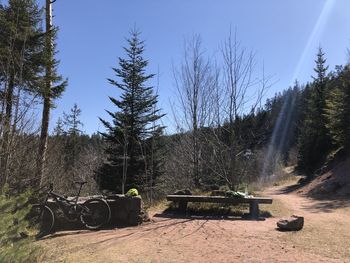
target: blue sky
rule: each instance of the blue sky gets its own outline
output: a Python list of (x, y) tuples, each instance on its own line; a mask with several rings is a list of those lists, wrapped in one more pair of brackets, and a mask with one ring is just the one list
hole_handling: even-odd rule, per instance
[[(60, 27), (58, 38), (58, 57), (61, 61), (59, 69), (62, 74), (69, 79), (69, 85), (62, 98), (56, 102), (57, 106), (52, 112), (52, 127), (63, 111), (68, 112), (75, 102), (82, 110), (81, 120), (84, 124), (84, 131), (90, 134), (98, 130), (104, 130), (97, 117), (107, 117), (105, 109), (114, 110), (107, 96), (117, 97), (119, 93), (115, 88), (107, 83), (107, 78), (113, 78), (111, 67), (117, 67), (117, 58), (124, 55), (123, 47), (129, 31), (135, 24), (142, 32), (142, 37), (146, 42), (145, 58), (149, 60), (149, 73), (156, 73), (159, 67), (159, 85), (160, 105), (168, 115), (164, 120), (166, 125), (172, 126), (172, 116), (169, 103), (174, 96), (174, 85), (172, 65), (180, 65), (184, 40), (194, 34), (200, 34), (203, 40), (203, 44), (209, 56), (220, 55), (219, 46), (228, 35), (230, 26), (237, 28), (238, 38), (244, 46), (255, 51), (258, 72), (264, 60), (265, 72), (269, 75), (273, 75), (277, 83), (269, 90), (268, 97), (286, 88), (293, 82), (295, 77), (302, 82), (306, 82), (313, 73), (314, 59), (317, 48), (320, 44), (326, 53), (327, 61), (331, 68), (346, 61), (346, 50), (350, 45), (350, 0), (344, 0), (193, 0), (129, 0), (125, 1), (119, 0), (58, 0), (54, 4), (54, 24)], [(156, 77), (152, 83), (156, 86)], [(41, 5), (45, 2), (40, 0)]]

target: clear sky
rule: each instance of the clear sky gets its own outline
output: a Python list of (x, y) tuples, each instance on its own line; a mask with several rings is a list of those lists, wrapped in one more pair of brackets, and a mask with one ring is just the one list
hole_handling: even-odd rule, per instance
[[(159, 84), (160, 106), (168, 115), (164, 121), (166, 125), (172, 126), (169, 102), (174, 95), (174, 85), (172, 67), (180, 64), (184, 40), (195, 33), (201, 35), (205, 49), (210, 56), (219, 55), (219, 46), (228, 35), (230, 26), (237, 28), (238, 37), (243, 45), (255, 51), (258, 70), (264, 60), (266, 74), (273, 75), (277, 83), (269, 90), (268, 97), (288, 87), (297, 78), (303, 83), (310, 79), (317, 47), (321, 45), (326, 53), (327, 61), (331, 68), (346, 61), (346, 49), (350, 47), (350, 0), (189, 0), (72, 0), (58, 0), (54, 4), (54, 24), (60, 27), (58, 38), (58, 57), (61, 61), (59, 70), (64, 76), (69, 78), (69, 85), (62, 98), (57, 101), (57, 108), (52, 111), (52, 127), (63, 111), (68, 112), (75, 102), (82, 110), (81, 118), (84, 125), (84, 131), (90, 134), (98, 130), (104, 130), (97, 117), (106, 117), (105, 109), (114, 110), (107, 96), (117, 97), (119, 93), (116, 88), (108, 84), (106, 78), (113, 78), (111, 67), (117, 67), (117, 58), (124, 55), (123, 47), (129, 31), (135, 24), (142, 32), (142, 37), (146, 42), (145, 58), (149, 60), (149, 73), (156, 73), (159, 67)], [(156, 77), (152, 82), (156, 86)], [(40, 0), (41, 5), (45, 2)]]

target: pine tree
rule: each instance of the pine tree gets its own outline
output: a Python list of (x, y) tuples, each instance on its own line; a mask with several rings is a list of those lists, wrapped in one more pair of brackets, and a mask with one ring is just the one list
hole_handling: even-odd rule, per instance
[(82, 150), (82, 146), (79, 139), (82, 133), (81, 128), (83, 125), (79, 118), (81, 114), (81, 109), (75, 103), (69, 114), (64, 113), (63, 122), (67, 130), (64, 131), (65, 137), (64, 149), (65, 169), (67, 173), (72, 173), (72, 179), (75, 175), (74, 171), (80, 156)]
[(112, 122), (99, 118), (107, 130), (101, 134), (108, 145), (105, 152), (109, 158), (96, 173), (96, 179), (102, 189), (108, 189), (124, 193), (126, 187), (138, 187), (142, 185), (142, 179), (148, 169), (147, 161), (149, 154), (149, 148), (146, 141), (154, 136), (158, 136), (162, 131), (163, 127), (157, 124), (151, 125), (162, 117), (159, 109), (154, 109), (157, 103), (158, 96), (154, 95), (153, 88), (145, 84), (155, 75), (144, 73), (149, 62), (142, 57), (145, 47), (144, 42), (139, 39), (139, 31), (133, 30), (130, 34), (130, 38), (127, 39), (128, 47), (124, 48), (126, 54), (126, 58), (119, 58), (119, 68), (112, 68), (118, 80), (108, 79), (109, 83), (119, 89), (122, 93), (119, 99), (108, 97), (116, 108), (116, 112), (106, 111), (112, 119)]
[[(315, 105), (313, 105), (318, 114), (323, 112), (325, 107), (326, 87), (328, 81), (327, 72), (329, 66), (325, 66), (326, 60), (324, 57), (325, 53), (323, 51), (321, 47), (319, 47), (317, 55), (317, 58), (315, 62), (316, 64), (316, 68), (315, 66), (314, 70), (316, 74), (316, 77), (313, 77), (314, 81), (314, 92), (313, 97), (311, 102)], [(322, 118), (322, 115), (318, 117)], [(321, 123), (324, 124), (324, 121)]]
[(64, 118), (63, 122), (64, 124), (67, 128), (66, 134), (69, 136), (73, 136), (76, 137), (82, 133), (81, 128), (83, 125), (83, 124), (79, 119), (79, 118), (81, 114), (81, 110), (76, 103), (75, 103), (71, 109), (69, 114), (64, 113)]
[(0, 4), (0, 82), (3, 82), (5, 87), (2, 95), (3, 99), (2, 108), (3, 116), (1, 116), (1, 120), (3, 135), (3, 139), (0, 143), (0, 166), (0, 186), (5, 184), (8, 177), (7, 173), (10, 153), (9, 137), (11, 133), (11, 125), (13, 121), (14, 94), (17, 89), (32, 93), (37, 93), (41, 84), (41, 80), (40, 76), (43, 71), (43, 66), (45, 62), (44, 41), (43, 32), (41, 27), (42, 17), (42, 13), (35, 0), (9, 0), (7, 6)]
[(55, 50), (55, 39), (57, 34), (58, 28), (52, 25), (52, 0), (46, 0), (46, 21), (45, 44), (45, 48), (44, 52), (45, 56), (45, 74), (42, 78), (43, 82), (41, 86), (40, 94), (43, 100), (42, 118), (41, 125), (39, 148), (37, 162), (38, 178), (40, 181), (40, 185), (42, 185), (44, 181), (44, 171), (48, 141), (48, 132), (50, 116), (50, 111), (53, 106), (53, 101), (61, 96), (65, 89), (68, 83), (67, 80), (63, 80), (63, 78), (57, 71), (59, 61), (54, 58), (55, 53), (58, 53)]
[(56, 123), (56, 125), (53, 131), (53, 135), (55, 136), (59, 136), (58, 137), (63, 135), (65, 133), (64, 129), (64, 125), (63, 120), (59, 117)]
[(331, 147), (331, 142), (326, 128), (325, 107), (327, 93), (326, 86), (327, 88), (328, 79), (327, 74), (328, 66), (325, 66), (326, 60), (323, 52), (321, 48), (319, 48), (316, 61), (316, 66), (314, 70), (316, 75), (310, 89), (310, 97), (309, 97), (302, 130), (299, 140), (298, 159), (298, 168), (309, 175), (313, 173), (324, 160), (328, 153)]
[(326, 107), (325, 116), (327, 120), (327, 127), (332, 138), (333, 143), (338, 147), (343, 147), (348, 148), (350, 145), (350, 66), (346, 65), (343, 69), (338, 67), (337, 73), (330, 85), (334, 86), (326, 102)]
[(0, 262), (37, 262), (38, 248), (34, 243), (32, 238), (24, 238), (22, 233), (27, 233), (29, 229), (29, 224), (27, 217), (30, 210), (29, 201), (31, 194), (28, 192), (20, 194), (15, 196), (11, 196), (7, 188), (5, 187), (0, 192), (0, 214), (1, 212), (0, 221)]

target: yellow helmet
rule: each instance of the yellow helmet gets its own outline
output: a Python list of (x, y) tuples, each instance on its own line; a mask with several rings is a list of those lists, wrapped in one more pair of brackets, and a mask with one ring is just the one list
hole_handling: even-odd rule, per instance
[(138, 196), (139, 194), (138, 195), (138, 190), (136, 188), (133, 188), (129, 189), (127, 193), (124, 195), (129, 196)]

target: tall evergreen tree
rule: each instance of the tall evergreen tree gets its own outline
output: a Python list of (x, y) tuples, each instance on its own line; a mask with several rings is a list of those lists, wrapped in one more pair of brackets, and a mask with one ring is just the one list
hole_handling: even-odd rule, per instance
[(38, 178), (40, 181), (40, 185), (42, 185), (44, 181), (44, 170), (46, 158), (46, 154), (48, 142), (48, 132), (50, 116), (50, 111), (53, 106), (53, 101), (62, 95), (68, 83), (67, 80), (63, 80), (63, 77), (59, 74), (57, 69), (59, 62), (54, 56), (57, 51), (55, 49), (56, 46), (54, 42), (57, 34), (58, 28), (52, 25), (52, 3), (55, 1), (46, 0), (46, 5), (45, 9), (46, 19), (45, 46), (45, 76), (43, 76), (43, 82), (41, 86), (40, 94), (43, 100), (42, 116), (40, 138), (38, 155), (37, 162)]
[(80, 136), (82, 133), (81, 128), (83, 125), (79, 118), (81, 114), (81, 109), (75, 103), (71, 110), (69, 114), (64, 113), (63, 122), (67, 130), (63, 133), (67, 136), (65, 136), (64, 152), (65, 160), (65, 171), (69, 172), (73, 171), (72, 176), (75, 176), (74, 172), (74, 168), (76, 167), (79, 156), (82, 150), (82, 146), (80, 142)]
[(343, 147), (348, 148), (350, 145), (350, 66), (348, 65), (344, 67), (338, 67), (337, 74), (330, 84), (334, 87), (331, 92), (326, 101), (326, 107), (325, 116), (327, 119), (327, 127), (332, 138), (332, 140), (336, 147)]
[(317, 59), (315, 60), (316, 66), (314, 69), (316, 75), (310, 89), (310, 94), (304, 120), (303, 126), (299, 140), (298, 159), (298, 168), (309, 175), (313, 173), (324, 160), (331, 147), (330, 137), (329, 137), (326, 126), (326, 119), (324, 115), (325, 111), (326, 97), (328, 91), (326, 89), (328, 81), (327, 73), (328, 67), (325, 65), (326, 61), (324, 54), (321, 48), (318, 48)]
[(14, 96), (16, 89), (32, 92), (38, 92), (38, 87), (40, 87), (41, 80), (40, 75), (42, 74), (45, 61), (43, 32), (41, 27), (42, 17), (42, 13), (35, 0), (9, 0), (7, 6), (0, 4), (0, 83), (4, 83), (4, 88), (2, 92), (3, 101), (1, 106), (3, 115), (2, 113), (0, 117), (0, 135), (3, 135), (0, 142), (0, 186), (6, 182), (8, 177), (7, 173), (10, 153), (11, 149), (9, 143), (11, 131), (11, 125), (13, 121)]
[(62, 136), (64, 133), (64, 124), (63, 120), (59, 117), (56, 123), (56, 125), (53, 131), (53, 135), (57, 137), (60, 136)]
[(96, 173), (96, 179), (101, 188), (112, 190), (124, 193), (126, 187), (142, 187), (142, 180), (145, 175), (149, 167), (148, 163), (149, 149), (147, 140), (160, 134), (164, 127), (154, 123), (162, 117), (159, 109), (155, 109), (158, 100), (158, 96), (154, 94), (153, 87), (146, 84), (155, 74), (146, 74), (146, 68), (149, 62), (142, 57), (145, 47), (144, 42), (139, 39), (139, 31), (133, 30), (127, 40), (129, 46), (124, 48), (126, 54), (126, 58), (119, 58), (119, 68), (112, 68), (118, 80), (108, 79), (109, 83), (122, 92), (119, 99), (108, 97), (116, 108), (115, 112), (107, 111), (112, 120), (111, 122), (100, 118), (101, 121), (106, 128), (106, 132), (102, 132), (101, 134), (108, 145), (106, 152), (108, 159)]
[(66, 132), (68, 136), (75, 136), (75, 137), (82, 133), (81, 128), (83, 125), (79, 118), (81, 114), (81, 110), (76, 103), (75, 103), (71, 109), (69, 114), (65, 113), (63, 115), (63, 122), (66, 127), (67, 127), (67, 131)]

